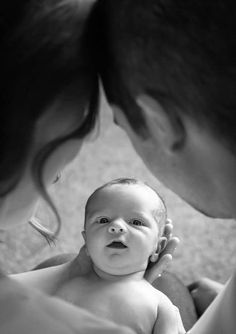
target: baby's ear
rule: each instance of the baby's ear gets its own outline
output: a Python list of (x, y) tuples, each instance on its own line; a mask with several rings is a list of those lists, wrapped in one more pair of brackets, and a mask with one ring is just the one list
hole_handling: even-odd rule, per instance
[(154, 253), (150, 256), (150, 260), (149, 258), (150, 262), (151, 262), (155, 263), (155, 261), (156, 263), (159, 257), (159, 254), (158, 253)]
[(165, 237), (160, 237), (158, 245), (158, 254), (160, 254), (165, 248), (167, 244), (167, 238)]
[(89, 256), (89, 254), (86, 244), (86, 232), (83, 230), (81, 233), (83, 237), (85, 244), (84, 246), (85, 248), (86, 255)]
[(153, 262), (157, 262), (158, 259), (160, 254), (163, 250), (165, 247), (167, 243), (167, 238), (165, 237), (161, 237), (159, 240), (158, 245), (156, 250), (150, 257), (150, 261)]

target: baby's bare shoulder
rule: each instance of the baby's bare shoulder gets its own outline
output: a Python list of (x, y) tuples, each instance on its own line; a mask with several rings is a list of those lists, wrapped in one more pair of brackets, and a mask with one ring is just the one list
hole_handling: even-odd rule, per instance
[(63, 297), (63, 296), (68, 294), (71, 295), (75, 295), (73, 294), (78, 293), (81, 291), (89, 285), (89, 280), (82, 276), (80, 277), (76, 277), (68, 280), (62, 283), (58, 288), (55, 293), (56, 296)]
[(165, 302), (166, 298), (167, 299), (169, 300), (167, 296), (163, 293), (154, 287), (148, 282), (145, 280), (139, 283), (142, 284), (142, 291), (149, 296), (152, 296), (157, 301)]

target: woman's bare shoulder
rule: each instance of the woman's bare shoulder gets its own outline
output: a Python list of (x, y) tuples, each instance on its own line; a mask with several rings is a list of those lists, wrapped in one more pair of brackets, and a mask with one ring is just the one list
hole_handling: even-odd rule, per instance
[[(1, 276), (0, 281), (0, 310), (1, 308), (0, 317), (0, 333), (14, 333), (14, 331), (18, 333), (23, 333), (24, 330), (27, 330), (30, 323), (30, 318), (34, 316), (40, 310), (34, 310), (36, 304), (35, 301), (39, 299), (37, 291), (33, 292), (22, 284), (10, 278), (5, 276)], [(37, 320), (44, 320), (42, 318)]]
[(16, 301), (19, 302), (23, 299), (24, 301), (27, 297), (27, 293), (25, 287), (20, 284), (7, 276), (1, 275), (0, 278), (0, 300), (1, 310), (5, 309), (4, 308), (4, 305), (7, 305), (14, 304)]
[(10, 276), (15, 282), (22, 283), (25, 285), (35, 288), (50, 295), (54, 293), (54, 292), (58, 287), (58, 285), (60, 285), (62, 281), (66, 280), (68, 275), (68, 264), (63, 264), (57, 266), (36, 270), (21, 273), (12, 275)]

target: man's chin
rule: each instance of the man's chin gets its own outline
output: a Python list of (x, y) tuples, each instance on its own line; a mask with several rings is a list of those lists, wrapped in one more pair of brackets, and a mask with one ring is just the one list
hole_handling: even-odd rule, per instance
[(209, 208), (203, 208), (198, 205), (193, 204), (189, 203), (194, 209), (202, 214), (207, 217), (213, 219), (227, 219), (229, 220), (233, 218), (233, 217), (228, 214), (224, 213), (226, 212), (218, 211), (214, 210), (214, 211)]

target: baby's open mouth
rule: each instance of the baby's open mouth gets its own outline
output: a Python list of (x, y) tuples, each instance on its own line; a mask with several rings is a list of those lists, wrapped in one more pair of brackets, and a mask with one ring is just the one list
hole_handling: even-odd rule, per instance
[(107, 247), (112, 248), (122, 248), (120, 249), (124, 248), (127, 248), (127, 246), (123, 243), (120, 241), (115, 241), (111, 242), (111, 243), (107, 245)]

